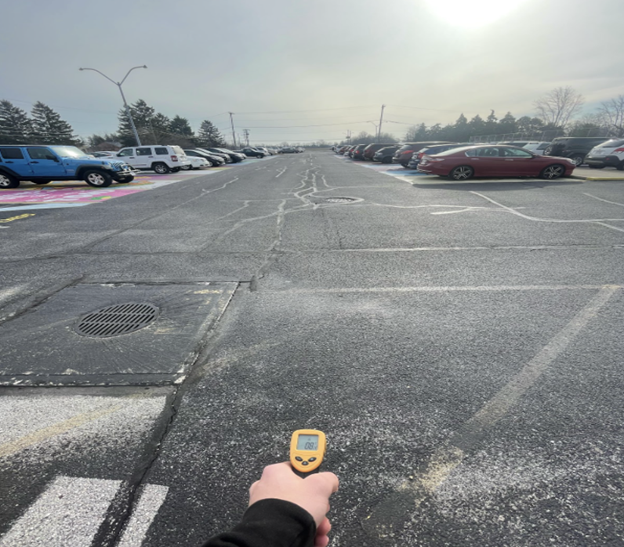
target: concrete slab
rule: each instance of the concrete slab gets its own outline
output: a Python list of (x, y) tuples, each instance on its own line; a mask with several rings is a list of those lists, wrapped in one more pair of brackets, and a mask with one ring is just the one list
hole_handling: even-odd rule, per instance
[[(64, 289), (40, 305), (5, 323), (0, 336), (0, 345), (4, 349), (0, 361), (0, 385), (92, 385), (96, 384), (119, 385), (170, 384), (180, 381), (194, 361), (208, 329), (219, 319), (236, 287), (235, 283), (216, 284), (205, 282), (174, 284), (80, 284)], [(78, 334), (77, 325), (85, 315), (106, 307), (130, 302), (149, 303), (157, 308), (158, 317), (146, 327), (131, 333), (104, 338)]]

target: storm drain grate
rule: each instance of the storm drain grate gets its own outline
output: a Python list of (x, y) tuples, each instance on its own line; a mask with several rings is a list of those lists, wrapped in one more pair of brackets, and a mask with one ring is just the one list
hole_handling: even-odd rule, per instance
[(82, 335), (94, 337), (111, 337), (134, 332), (147, 326), (157, 319), (160, 310), (154, 305), (147, 303), (126, 303), (106, 307), (83, 316), (80, 320), (76, 328), (77, 333)]
[(331, 203), (348, 203), (356, 201), (358, 201), (354, 198), (344, 197), (331, 197), (329, 198), (325, 198), (324, 201)]

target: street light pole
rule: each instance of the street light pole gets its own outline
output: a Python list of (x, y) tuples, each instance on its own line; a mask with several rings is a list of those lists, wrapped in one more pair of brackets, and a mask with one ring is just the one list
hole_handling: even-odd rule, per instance
[(381, 139), (381, 129), (382, 127), (384, 110), (386, 105), (384, 105), (382, 104), (381, 108), (381, 112), (379, 125), (378, 132), (378, 143)]
[(236, 143), (236, 138), (234, 126), (233, 117), (233, 112), (229, 112), (230, 117), (231, 121), (232, 133), (234, 145), (235, 150), (237, 146)]
[(136, 140), (138, 146), (141, 146), (141, 142), (136, 128), (132, 117), (131, 112), (126, 100), (125, 96), (123, 92), (122, 85), (125, 81), (130, 73), (134, 70), (138, 68), (143, 68), (147, 69), (146, 65), (132, 67), (126, 74), (124, 78), (120, 82), (116, 82), (97, 69), (91, 68), (79, 68), (80, 71), (87, 70), (95, 71), (110, 81), (118, 87), (123, 101), (126, 113)]

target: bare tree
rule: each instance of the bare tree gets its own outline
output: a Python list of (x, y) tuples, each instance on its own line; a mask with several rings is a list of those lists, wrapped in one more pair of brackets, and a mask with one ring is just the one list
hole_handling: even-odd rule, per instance
[(571, 117), (578, 113), (584, 103), (584, 97), (570, 86), (565, 87), (559, 87), (554, 89), (541, 98), (535, 101), (534, 105), (537, 111), (538, 117), (546, 124), (553, 127), (565, 127), (568, 123)]
[(605, 124), (608, 125), (610, 133), (616, 137), (624, 137), (624, 95), (619, 95), (618, 97), (609, 101), (601, 103), (601, 107), (599, 110)]

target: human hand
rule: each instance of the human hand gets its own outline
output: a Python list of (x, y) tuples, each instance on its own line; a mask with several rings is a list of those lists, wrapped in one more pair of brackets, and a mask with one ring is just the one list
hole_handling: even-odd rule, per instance
[(283, 462), (265, 467), (260, 480), (252, 484), (249, 491), (249, 505), (264, 499), (280, 499), (294, 503), (308, 512), (315, 520), (317, 531), (315, 542), (315, 547), (326, 547), (329, 542), (328, 534), (332, 526), (326, 516), (330, 508), (329, 503), (329, 497), (339, 489), (339, 479), (332, 472), (322, 472), (308, 476), (304, 479), (295, 474), (289, 462)]

